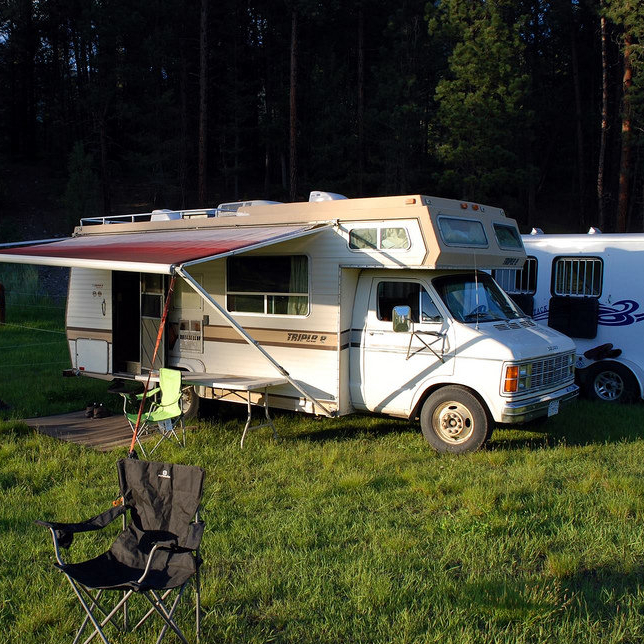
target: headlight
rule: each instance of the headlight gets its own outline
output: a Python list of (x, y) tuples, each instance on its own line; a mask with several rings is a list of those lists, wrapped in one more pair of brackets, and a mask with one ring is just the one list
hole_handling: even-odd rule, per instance
[(531, 385), (532, 366), (530, 362), (526, 364), (514, 365), (508, 365), (505, 372), (504, 385), (503, 389), (504, 393), (516, 393), (530, 389)]

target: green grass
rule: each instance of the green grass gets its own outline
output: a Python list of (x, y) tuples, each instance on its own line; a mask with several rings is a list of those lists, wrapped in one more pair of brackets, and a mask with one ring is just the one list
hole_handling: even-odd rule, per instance
[(104, 383), (84, 378), (61, 378), (62, 371), (71, 366), (68, 347), (64, 329), (65, 300), (61, 299), (53, 300), (40, 294), (37, 270), (31, 266), (9, 266), (0, 264), (0, 281), (6, 288), (6, 313), (5, 324), (0, 326), (0, 419), (16, 419), (67, 412), (84, 408), (88, 402), (102, 402), (112, 406), (119, 402), (106, 394)]
[[(429, 450), (417, 428), (403, 421), (364, 416), (325, 420), (277, 412), (278, 443), (266, 429), (250, 435), (243, 450), (238, 447), (244, 411), (241, 407), (209, 405), (210, 418), (201, 419), (189, 434), (186, 450), (166, 443), (155, 456), (160, 460), (201, 465), (207, 471), (203, 515), (207, 525), (203, 543), (203, 641), (325, 643), (351, 642), (614, 643), (644, 642), (644, 440), (644, 411), (640, 405), (617, 407), (580, 402), (549, 421), (540, 432), (497, 430), (485, 450), (463, 456), (439, 455)], [(0, 641), (29, 643), (71, 641), (80, 610), (64, 577), (53, 568), (49, 532), (32, 524), (37, 517), (76, 521), (106, 509), (117, 494), (115, 462), (126, 450), (102, 453), (42, 436), (16, 421), (0, 422)], [(68, 555), (77, 560), (99, 552), (107, 544), (94, 535), (79, 535)], [(152, 640), (151, 629), (116, 640), (136, 644)]]

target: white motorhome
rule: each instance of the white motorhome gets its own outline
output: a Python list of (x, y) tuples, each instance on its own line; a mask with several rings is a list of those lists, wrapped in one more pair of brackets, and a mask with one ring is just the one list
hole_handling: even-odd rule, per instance
[[(331, 416), (363, 411), (419, 420), (425, 439), (439, 451), (462, 452), (477, 449), (488, 438), (495, 423), (518, 423), (557, 413), (560, 404), (574, 399), (579, 389), (574, 383), (574, 344), (569, 338), (526, 317), (483, 270), (521, 265), (526, 257), (516, 223), (497, 208), (420, 195), (350, 199), (329, 193), (312, 193), (309, 203), (240, 202), (202, 211), (158, 211), (144, 215), (84, 219), (69, 239), (0, 248), (0, 261), (71, 266), (66, 326), (72, 364), (77, 373), (92, 377), (134, 379), (163, 365), (184, 370), (184, 382), (193, 384), (195, 396), (236, 400), (244, 387), (250, 401), (275, 407)], [(170, 280), (175, 285), (164, 341), (154, 364), (150, 361)]]
[(545, 234), (539, 229), (522, 236), (528, 259), (521, 269), (498, 269), (492, 272), (496, 280), (524, 311), (537, 321), (545, 323), (573, 338), (577, 347), (576, 369), (582, 392), (592, 399), (612, 402), (633, 400), (642, 397), (644, 389), (644, 345), (641, 340), (644, 317), (644, 290), (638, 272), (644, 264), (644, 234), (604, 234), (592, 227), (587, 234)]

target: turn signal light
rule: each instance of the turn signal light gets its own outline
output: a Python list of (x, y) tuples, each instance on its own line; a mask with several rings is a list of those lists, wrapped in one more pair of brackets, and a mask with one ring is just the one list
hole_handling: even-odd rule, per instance
[(508, 366), (506, 370), (504, 389), (504, 393), (514, 393), (518, 391), (519, 373), (519, 366)]

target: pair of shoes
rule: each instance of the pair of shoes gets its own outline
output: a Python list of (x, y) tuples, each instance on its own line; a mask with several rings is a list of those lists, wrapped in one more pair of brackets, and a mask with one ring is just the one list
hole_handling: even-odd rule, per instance
[(86, 418), (103, 418), (109, 416), (111, 412), (104, 407), (102, 403), (92, 403), (86, 407), (85, 414)]
[(95, 405), (93, 412), (93, 418), (103, 418), (109, 416), (110, 414), (109, 410), (108, 410), (104, 407), (102, 403), (101, 404)]

